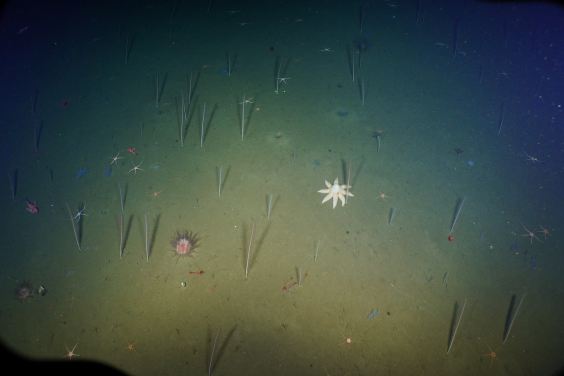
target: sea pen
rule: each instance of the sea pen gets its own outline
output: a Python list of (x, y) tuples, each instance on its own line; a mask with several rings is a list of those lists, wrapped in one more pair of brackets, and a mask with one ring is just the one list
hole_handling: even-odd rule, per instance
[(515, 312), (515, 313), (511, 319), (511, 320), (503, 340), (502, 344), (504, 344), (506, 340), (507, 339), (513, 323), (516, 316), (524, 298), (526, 294), (527, 293), (524, 293), (519, 303)]
[(291, 168), (293, 168), (293, 166), (295, 159), (296, 155), (296, 151), (294, 151), (293, 154), (293, 158), (291, 164)]
[(215, 338), (214, 343), (211, 354), (210, 359), (208, 374), (210, 376), (213, 368), (213, 362), (215, 350), (217, 344), (221, 329), (221, 326), (218, 326)]
[(270, 197), (268, 209), (268, 218), (266, 219), (269, 219), (271, 211), (271, 206), (272, 202), (273, 194), (271, 194)]
[(11, 174), (9, 170), (7, 170), (8, 175), (9, 177), (11, 188), (13, 200), (15, 203), (15, 191), (13, 183), (11, 178)]
[(362, 33), (363, 29), (363, 25), (364, 19), (365, 9), (363, 5), (361, 15), (360, 29), (360, 33)]
[(389, 225), (389, 229), (391, 226), (391, 224), (393, 220), (395, 212), (396, 212), (396, 208), (393, 208), (393, 209), (390, 216)]
[(317, 257), (319, 248), (320, 240), (318, 240), (317, 248), (315, 254), (314, 258), (314, 262), (316, 262)]
[(80, 244), (76, 230), (74, 220), (69, 206), (67, 202), (66, 204), (69, 212), (71, 222), (73, 227), (73, 234), (74, 232), (76, 242), (79, 249), (79, 251), (81, 251), (81, 247)]
[(120, 196), (120, 200), (122, 209), (122, 213), (124, 210), (124, 206), (122, 192), (121, 185), (122, 184), (118, 183), (119, 184)]
[(504, 102), (502, 102), (501, 107), (501, 112), (499, 126), (498, 135), (498, 137), (501, 131), (502, 126), (504, 117), (504, 113), (505, 109)]
[(221, 192), (222, 180), (222, 166), (220, 167), (219, 178), (219, 197), (221, 196)]
[(249, 266), (250, 256), (252, 245), (254, 232), (255, 226), (255, 221), (253, 221), (253, 223), (250, 240), (248, 249), (246, 267), (246, 278), (248, 275), (248, 270)]
[(347, 182), (345, 201), (345, 204), (349, 203), (348, 202), (349, 191), (350, 185), (350, 177), (352, 166), (352, 159), (349, 164), (349, 168)]
[(376, 137), (378, 141), (377, 155), (379, 156), (380, 146), (380, 133), (378, 133)]
[(420, 25), (418, 26), (422, 26), (424, 24), (425, 16), (427, 12), (425, 11), (423, 14), (422, 21)]
[(299, 269), (298, 280), (298, 287), (301, 287), (302, 275), (302, 271), (303, 267), (301, 265)]
[(203, 147), (204, 131), (205, 114), (206, 108), (206, 103), (204, 103), (203, 117), (202, 121), (201, 132), (201, 147)]
[(450, 230), (449, 234), (453, 232), (452, 231), (453, 229), (460, 212), (464, 203), (466, 199), (466, 197), (465, 196), (461, 203), (458, 210), (452, 225)]
[(449, 272), (447, 272), (444, 277), (441, 285), (445, 285), (444, 284), (449, 274)]
[(146, 213), (145, 215), (145, 223), (146, 241), (146, 247), (147, 263), (149, 260), (149, 250), (148, 233), (148, 217)]
[(449, 345), (447, 350), (447, 354), (448, 354), (452, 345), (454, 339), (460, 322), (462, 317), (466, 302), (466, 299), (465, 299), (463, 307), (456, 326), (453, 334), (450, 340)]

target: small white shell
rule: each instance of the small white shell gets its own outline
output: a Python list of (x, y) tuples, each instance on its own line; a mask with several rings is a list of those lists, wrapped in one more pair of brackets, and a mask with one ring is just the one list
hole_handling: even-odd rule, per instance
[(181, 286), (184, 287), (186, 287), (186, 283), (185, 282), (181, 282)]

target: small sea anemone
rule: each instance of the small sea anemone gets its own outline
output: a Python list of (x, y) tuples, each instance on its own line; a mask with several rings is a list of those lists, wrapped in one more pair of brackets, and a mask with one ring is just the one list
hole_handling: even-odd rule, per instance
[(23, 303), (24, 302), (28, 303), (28, 298), (33, 298), (32, 293), (33, 289), (32, 284), (28, 281), (24, 281), (18, 285), (14, 292), (15, 298), (19, 300)]
[(184, 230), (184, 232), (177, 231), (173, 236), (171, 240), (171, 244), (174, 248), (174, 253), (173, 257), (177, 255), (177, 262), (180, 257), (192, 257), (193, 259), (192, 253), (195, 253), (194, 249), (198, 247), (198, 243), (199, 239), (197, 234)]

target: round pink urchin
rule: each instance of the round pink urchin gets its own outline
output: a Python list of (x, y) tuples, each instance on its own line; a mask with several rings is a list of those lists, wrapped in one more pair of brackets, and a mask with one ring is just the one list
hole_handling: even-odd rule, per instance
[(19, 300), (23, 303), (24, 302), (28, 302), (27, 298), (33, 298), (32, 293), (33, 289), (32, 284), (28, 281), (24, 281), (18, 285), (14, 292), (15, 298)]
[(171, 240), (171, 244), (174, 248), (174, 253), (173, 257), (177, 256), (177, 262), (180, 257), (192, 257), (193, 259), (192, 253), (195, 253), (194, 249), (198, 247), (198, 243), (199, 239), (197, 234), (185, 230), (182, 232), (178, 231), (173, 236)]

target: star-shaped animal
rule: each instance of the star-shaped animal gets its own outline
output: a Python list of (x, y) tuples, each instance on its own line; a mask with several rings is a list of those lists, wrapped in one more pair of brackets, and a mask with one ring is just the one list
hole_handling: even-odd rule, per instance
[(345, 204), (345, 196), (353, 196), (353, 193), (347, 192), (347, 188), (352, 188), (352, 186), (347, 186), (347, 184), (339, 185), (337, 177), (332, 184), (327, 181), (325, 183), (328, 189), (319, 190), (318, 193), (327, 193), (327, 196), (323, 199), (322, 204), (332, 198), (333, 200), (333, 208), (336, 208), (337, 200), (340, 199), (343, 207)]

